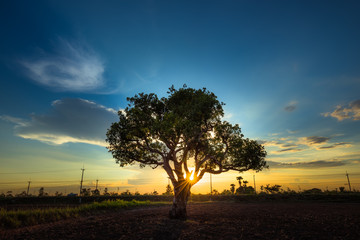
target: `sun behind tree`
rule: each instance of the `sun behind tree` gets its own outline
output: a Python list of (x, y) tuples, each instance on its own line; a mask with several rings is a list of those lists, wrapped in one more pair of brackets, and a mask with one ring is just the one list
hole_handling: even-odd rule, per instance
[[(191, 187), (201, 180), (205, 173), (218, 174), (232, 170), (243, 172), (251, 169), (257, 171), (267, 167), (265, 159), (266, 153), (263, 146), (253, 140), (244, 137), (238, 125), (233, 125), (228, 122), (220, 120), (223, 115), (223, 104), (218, 101), (215, 94), (205, 89), (195, 89), (189, 88), (185, 86), (177, 90), (172, 86), (169, 90), (169, 97), (159, 99), (155, 93), (148, 94), (140, 93), (131, 98), (127, 98), (129, 105), (124, 111), (118, 111), (119, 122), (113, 123), (107, 133), (108, 149), (121, 167), (137, 163), (142, 167), (148, 165), (154, 168), (161, 166), (167, 173), (174, 187), (174, 202), (169, 214), (171, 218), (186, 219), (186, 207)], [(189, 167), (191, 161), (195, 168), (190, 172)]]

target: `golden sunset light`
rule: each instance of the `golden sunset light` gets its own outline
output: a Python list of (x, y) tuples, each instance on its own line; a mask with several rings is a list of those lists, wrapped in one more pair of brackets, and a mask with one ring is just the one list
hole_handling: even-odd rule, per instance
[(274, 1), (214, 0), (174, 1), (152, 0), (126, 1), (64, 0), (30, 1), (12, 0), (0, 2), (1, 35), (0, 42), (0, 239), (292, 239), (360, 239), (359, 217), (360, 201), (360, 3), (354, 0)]

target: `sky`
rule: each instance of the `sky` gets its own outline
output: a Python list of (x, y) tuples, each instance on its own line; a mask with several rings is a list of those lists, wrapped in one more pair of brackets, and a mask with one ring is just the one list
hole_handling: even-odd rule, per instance
[[(110, 191), (121, 192), (127, 189), (133, 192), (148, 193), (153, 191), (164, 192), (168, 181), (165, 171), (161, 169), (141, 168), (137, 166), (119, 167), (106, 148), (105, 135), (112, 122), (118, 121), (117, 112), (127, 106), (126, 98), (141, 92), (155, 93), (160, 97), (167, 96), (167, 89), (173, 85), (178, 89), (184, 84), (192, 88), (207, 88), (226, 104), (224, 120), (240, 125), (245, 136), (265, 145), (269, 169), (258, 173), (250, 171), (241, 174), (252, 185), (255, 174), (257, 190), (265, 184), (278, 184), (297, 191), (315, 187), (323, 189), (348, 188), (345, 173), (349, 173), (352, 187), (360, 191), (360, 26), (360, 1), (143, 1), (15, 1), (0, 2), (0, 193), (25, 191), (31, 181), (30, 193), (37, 194), (39, 188), (44, 187), (46, 192), (78, 193), (82, 168), (84, 168), (84, 186), (94, 189), (97, 179), (101, 190), (107, 187)], [(240, 174), (233, 172), (213, 176), (213, 188), (219, 190), (228, 189)], [(203, 180), (193, 187), (193, 193), (209, 193), (209, 175), (205, 175)]]

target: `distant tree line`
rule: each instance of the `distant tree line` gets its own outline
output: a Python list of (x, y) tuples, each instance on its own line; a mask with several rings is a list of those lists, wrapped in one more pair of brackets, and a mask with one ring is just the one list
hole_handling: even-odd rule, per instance
[[(259, 194), (295, 194), (299, 193), (308, 194), (317, 194), (330, 193), (334, 194), (339, 193), (346, 193), (350, 192), (345, 189), (345, 187), (341, 186), (340, 187), (330, 191), (317, 188), (296, 191), (289, 188), (284, 190), (281, 185), (275, 184), (271, 185), (267, 184), (265, 185), (261, 185)], [(168, 184), (165, 189), (164, 193), (160, 194), (155, 190), (149, 193), (140, 194), (138, 191), (132, 192), (128, 189), (121, 193), (115, 192), (110, 192), (107, 187), (103, 189), (105, 190), (101, 193), (99, 189), (83, 188), (81, 192), (80, 196), (84, 197), (109, 196), (138, 196), (143, 195), (148, 196), (154, 195), (173, 196), (174, 192), (170, 184)], [(246, 180), (244, 180), (242, 176), (238, 176), (236, 179), (238, 182), (238, 187), (234, 184), (230, 184), (230, 189), (225, 189), (221, 192), (213, 188), (211, 195), (231, 195), (252, 194), (256, 194), (255, 189), (251, 186), (247, 185), (250, 183)], [(45, 191), (44, 187), (40, 187), (37, 195), (27, 194), (26, 190), (14, 195), (12, 191), (8, 191), (5, 193), (1, 193), (0, 196), (1, 198), (8, 197), (26, 197), (31, 196), (36, 197), (46, 197), (51, 195)], [(56, 191), (53, 196), (59, 197), (68, 196), (78, 196), (78, 194), (70, 193), (68, 194), (64, 194), (61, 192)], [(351, 192), (360, 192), (353, 188)]]

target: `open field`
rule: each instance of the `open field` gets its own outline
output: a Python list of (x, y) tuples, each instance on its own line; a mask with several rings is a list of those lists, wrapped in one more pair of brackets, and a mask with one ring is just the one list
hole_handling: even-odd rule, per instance
[(170, 220), (168, 216), (169, 206), (144, 207), (130, 210), (115, 210), (111, 212), (62, 220), (57, 222), (10, 230), (0, 232), (0, 239), (198, 239), (323, 239), (360, 239), (360, 203), (307, 202), (270, 202), (219, 202), (189, 203), (188, 208), (188, 220), (184, 221), (176, 220)]
[[(97, 202), (100, 202), (108, 200), (119, 200), (130, 201), (135, 200), (140, 201), (163, 202), (172, 202), (174, 196), (158, 195), (150, 195), (106, 196), (103, 195), (99, 196), (77, 197), (60, 196), (62, 197), (53, 196), (37, 197), (38, 196), (20, 197), (6, 197), (0, 198), (0, 208), (9, 209), (47, 208), (54, 207), (79, 206), (81, 201), (82, 204)], [(327, 193), (323, 192), (323, 193), (312, 194), (298, 193), (287, 193), (267, 194), (263, 193), (257, 194), (246, 194), (224, 195), (194, 194), (192, 194), (188, 200), (196, 202), (206, 202), (211, 200), (216, 201), (233, 201), (237, 202), (268, 201), (314, 201), (337, 202), (356, 202), (360, 203), (360, 193), (358, 192), (335, 193), (331, 192)]]
[(86, 204), (70, 205), (59, 204), (47, 205), (38, 205), (28, 204), (16, 205), (0, 209), (0, 230), (24, 227), (36, 225), (44, 223), (54, 222), (65, 219), (74, 218), (91, 215), (118, 210), (131, 209), (141, 207), (146, 207), (162, 205), (169, 205), (169, 202), (161, 202), (139, 201), (134, 200), (128, 201), (118, 199), (113, 201), (107, 200), (100, 202), (95, 202)]

